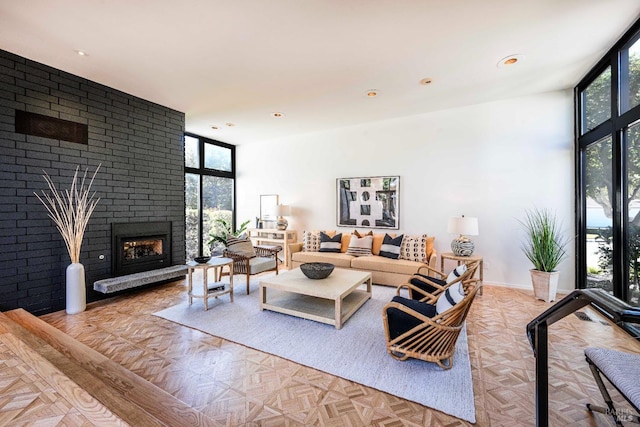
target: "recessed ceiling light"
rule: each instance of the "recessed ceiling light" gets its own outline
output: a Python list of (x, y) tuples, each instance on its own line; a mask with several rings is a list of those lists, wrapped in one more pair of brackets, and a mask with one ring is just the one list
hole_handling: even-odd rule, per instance
[(228, 122), (227, 121), (226, 126), (231, 127), (235, 126), (235, 124), (233, 123)]
[(82, 50), (77, 49), (73, 51), (76, 52), (77, 55), (82, 56), (88, 56), (88, 53)]
[(275, 112), (271, 113), (271, 116), (275, 118), (280, 118), (284, 117), (284, 114), (281, 112)]
[(515, 65), (524, 61), (525, 57), (526, 56), (518, 54), (514, 54), (503, 58), (499, 61), (498, 60), (497, 66), (498, 68), (502, 68), (511, 66)]
[(218, 130), (219, 128), (218, 126), (212, 125), (211, 128), (213, 130)]
[(432, 83), (432, 78), (427, 77), (422, 79), (418, 82), (422, 85), (428, 85)]
[(378, 95), (378, 91), (375, 89), (369, 89), (371, 90), (367, 91), (367, 97), (376, 97)]

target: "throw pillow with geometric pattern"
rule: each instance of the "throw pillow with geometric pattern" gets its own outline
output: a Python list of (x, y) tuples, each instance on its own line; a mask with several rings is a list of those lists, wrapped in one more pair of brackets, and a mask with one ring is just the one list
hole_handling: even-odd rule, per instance
[(323, 232), (320, 232), (320, 240), (321, 240), (319, 252), (328, 252), (339, 253), (341, 248), (342, 234), (343, 233), (339, 233), (332, 237), (327, 234)]
[(423, 262), (427, 262), (426, 258), (427, 240), (427, 234), (419, 236), (414, 236), (404, 235), (400, 249), (399, 259), (403, 259), (411, 261)]
[(319, 252), (321, 240), (320, 239), (320, 231), (303, 231), (303, 252)]
[(403, 235), (393, 238), (389, 234), (385, 234), (382, 245), (379, 252), (380, 256), (393, 259), (399, 259), (400, 250), (402, 243), (403, 239)]

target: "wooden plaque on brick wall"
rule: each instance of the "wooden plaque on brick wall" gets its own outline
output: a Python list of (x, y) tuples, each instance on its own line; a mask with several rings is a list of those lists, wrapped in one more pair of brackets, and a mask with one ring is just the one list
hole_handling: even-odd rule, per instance
[(84, 124), (24, 111), (16, 110), (15, 123), (15, 131), (18, 133), (61, 140), (88, 145), (88, 126)]

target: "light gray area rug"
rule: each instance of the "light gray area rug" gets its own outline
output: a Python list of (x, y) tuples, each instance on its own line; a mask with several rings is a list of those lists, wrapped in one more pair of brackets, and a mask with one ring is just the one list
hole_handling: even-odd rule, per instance
[(192, 307), (185, 302), (153, 314), (165, 319), (268, 353), (365, 385), (475, 423), (475, 413), (473, 387), (466, 332), (463, 330), (456, 345), (453, 368), (446, 371), (431, 363), (410, 359), (404, 362), (397, 361), (387, 354), (381, 314), (383, 306), (395, 295), (395, 288), (374, 285), (372, 298), (337, 331), (333, 326), (269, 311), (259, 311), (258, 281), (251, 282), (251, 295), (246, 295), (244, 285), (235, 287), (234, 303), (230, 303), (228, 295), (209, 300), (209, 310), (204, 312), (202, 299), (194, 299)]

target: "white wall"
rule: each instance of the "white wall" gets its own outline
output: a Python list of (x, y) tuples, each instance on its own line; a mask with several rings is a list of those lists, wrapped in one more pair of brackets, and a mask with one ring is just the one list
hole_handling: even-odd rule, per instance
[[(537, 207), (554, 209), (568, 235), (573, 235), (574, 188), (572, 95), (570, 91), (562, 91), (459, 108), (258, 143), (238, 146), (237, 155), (238, 220), (253, 219), (259, 215), (259, 194), (279, 194), (281, 203), (293, 205), (294, 216), (289, 219), (290, 228), (299, 230), (300, 239), (303, 229), (335, 229), (350, 233), (352, 228), (336, 227), (336, 178), (364, 176), (400, 175), (400, 233), (415, 234), (425, 233), (436, 236), (436, 248), (439, 252), (450, 251), (451, 236), (446, 230), (448, 217), (462, 215), (479, 217), (480, 236), (475, 236), (476, 253), (485, 257), (485, 282), (516, 287), (531, 288), (528, 270), (532, 267), (520, 249), (522, 233), (518, 223), (527, 208)], [(574, 251), (572, 238), (569, 257), (561, 266), (561, 289), (574, 288)]]

